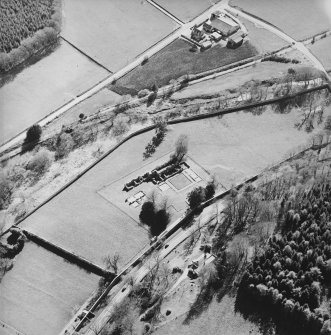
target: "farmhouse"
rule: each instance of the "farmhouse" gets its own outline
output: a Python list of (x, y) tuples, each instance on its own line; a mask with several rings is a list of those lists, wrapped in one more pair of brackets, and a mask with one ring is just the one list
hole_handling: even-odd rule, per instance
[(243, 44), (243, 39), (245, 35), (241, 30), (240, 30), (236, 32), (236, 33), (229, 37), (227, 45), (228, 48), (232, 48), (233, 49), (238, 47)]

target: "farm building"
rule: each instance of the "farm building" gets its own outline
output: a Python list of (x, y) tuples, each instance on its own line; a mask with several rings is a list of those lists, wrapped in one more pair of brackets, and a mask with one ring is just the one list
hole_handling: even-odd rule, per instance
[(211, 38), (216, 42), (220, 41), (222, 39), (222, 35), (217, 32), (213, 32), (211, 35)]
[(191, 37), (192, 39), (198, 42), (199, 42), (204, 39), (205, 35), (204, 31), (203, 31), (202, 27), (199, 27), (195, 26), (192, 28)]
[(203, 41), (205, 42), (201, 43), (201, 50), (206, 50), (210, 48), (211, 48), (212, 44), (213, 43), (209, 40), (206, 40), (208, 41)]
[(212, 18), (209, 22), (205, 22), (203, 26), (205, 30), (206, 31), (211, 33), (216, 31), (217, 32), (222, 35), (222, 36), (227, 37), (233, 34), (239, 30), (239, 25), (236, 24), (232, 25), (219, 18)]
[(228, 48), (232, 48), (233, 49), (238, 47), (243, 44), (243, 39), (245, 35), (241, 30), (240, 30), (236, 32), (236, 33), (229, 37), (227, 45)]

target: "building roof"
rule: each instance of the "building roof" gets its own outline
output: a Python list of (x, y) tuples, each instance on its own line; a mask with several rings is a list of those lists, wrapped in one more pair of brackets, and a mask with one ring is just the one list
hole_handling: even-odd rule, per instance
[(216, 18), (210, 21), (210, 25), (214, 28), (218, 30), (225, 35), (228, 35), (232, 31), (234, 27), (230, 25), (222, 20), (218, 18)]
[(229, 37), (230, 40), (236, 43), (240, 42), (243, 38), (243, 32), (240, 30), (238, 31), (234, 34)]

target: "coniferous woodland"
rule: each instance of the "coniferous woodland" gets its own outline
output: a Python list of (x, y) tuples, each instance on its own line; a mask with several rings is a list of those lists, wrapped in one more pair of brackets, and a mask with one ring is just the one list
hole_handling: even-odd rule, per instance
[(15, 66), (21, 63), (35, 53), (56, 41), (61, 27), (61, 0), (2, 0), (0, 4), (0, 72), (5, 72), (11, 69)]
[[(255, 314), (273, 320), (279, 328), (284, 328), (292, 334), (330, 334), (331, 327), (330, 320), (331, 254), (331, 186), (329, 173), (316, 177), (316, 170), (312, 175), (310, 167), (300, 174), (300, 181), (296, 180), (276, 179), (264, 185), (260, 191), (264, 200), (280, 200), (280, 208), (278, 214), (279, 231), (270, 238), (266, 247), (261, 253), (257, 254), (243, 275), (239, 288), (237, 301), (238, 309), (249, 315)], [(317, 166), (319, 172), (323, 169), (329, 170), (329, 165), (321, 161)]]

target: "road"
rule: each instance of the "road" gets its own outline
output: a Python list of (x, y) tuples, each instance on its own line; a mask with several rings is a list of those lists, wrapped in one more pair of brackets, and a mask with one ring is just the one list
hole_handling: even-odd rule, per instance
[[(166, 258), (173, 250), (190, 236), (194, 232), (190, 229), (184, 230), (180, 228), (177, 232), (162, 243), (162, 248), (158, 253), (157, 257), (150, 257), (139, 269), (132, 277), (134, 284), (137, 284), (143, 280), (151, 270), (154, 267), (160, 262)], [(132, 289), (132, 286), (124, 283), (117, 288), (116, 293), (112, 299), (110, 304), (106, 307), (104, 309), (97, 318), (89, 326), (89, 330), (86, 331), (85, 335), (96, 335), (95, 330), (101, 330), (105, 325), (109, 319), (113, 311), (115, 306), (124, 300), (124, 298), (128, 296)], [(216, 215), (209, 217), (203, 223), (202, 221), (197, 230), (210, 223), (216, 219)], [(174, 226), (178, 224), (178, 220), (169, 227), (167, 229), (160, 237), (161, 238)], [(217, 210), (218, 212), (224, 210), (224, 205), (218, 207)]]
[(328, 75), (325, 69), (318, 59), (314, 56), (304, 44), (295, 40), (291, 37), (274, 26), (252, 16), (228, 5), (229, 4), (224, 4), (224, 8), (234, 14), (242, 17), (248, 20), (257, 25), (266, 29), (289, 43), (296, 49), (305, 55), (312, 63), (318, 69), (327, 75)]
[[(129, 64), (117, 72), (110, 76), (81, 95), (78, 96), (68, 103), (50, 114), (37, 123), (42, 127), (67, 111), (71, 108), (95, 94), (102, 89), (116, 80), (120, 78), (138, 66), (147, 58), (151, 58), (156, 53), (181, 36), (189, 34), (191, 27), (202, 22), (213, 12), (220, 9), (225, 5), (221, 2), (211, 7), (206, 11), (188, 23), (183, 23), (166, 11), (160, 8), (154, 2), (149, 0), (148, 2), (159, 10), (161, 10), (169, 17), (176, 22), (180, 22), (180, 27), (167, 37), (143, 53)], [(25, 137), (25, 131), (24, 131), (4, 144), (0, 146), (0, 153), (15, 145), (16, 145), (23, 141)]]

